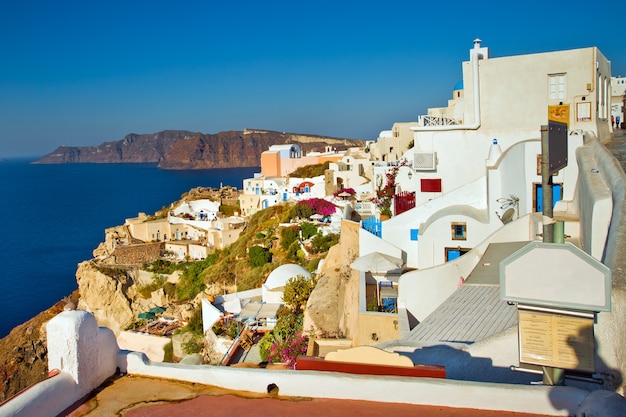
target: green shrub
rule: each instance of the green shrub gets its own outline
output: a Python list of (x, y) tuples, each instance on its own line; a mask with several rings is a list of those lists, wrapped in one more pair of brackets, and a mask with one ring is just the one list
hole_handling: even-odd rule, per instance
[(313, 238), (311, 242), (312, 248), (312, 253), (321, 253), (326, 252), (333, 246), (339, 242), (339, 234), (329, 234), (325, 236), (318, 234)]
[(300, 226), (302, 234), (302, 238), (305, 240), (316, 235), (318, 231), (318, 227), (314, 224), (309, 222), (303, 222)]
[(233, 339), (237, 337), (239, 333), (239, 323), (235, 320), (230, 320), (227, 322), (220, 320), (214, 324), (212, 329), (214, 333), (218, 336), (225, 335)]
[(164, 291), (167, 297), (171, 298), (175, 298), (176, 296), (176, 285), (170, 282), (165, 282), (163, 286)]
[(272, 253), (267, 249), (263, 247), (259, 246), (253, 246), (249, 248), (248, 253), (249, 259), (249, 263), (253, 268), (262, 266), (272, 261)]
[(240, 212), (240, 207), (236, 205), (231, 205), (221, 204), (218, 210), (226, 216), (232, 216), (236, 213)]
[(305, 265), (303, 265), (306, 270), (311, 273), (317, 271), (318, 266), (321, 260), (321, 258), (315, 258), (306, 262)]
[(154, 273), (152, 277), (152, 283), (147, 285), (142, 286), (138, 288), (138, 293), (142, 298), (147, 299), (151, 297), (151, 293), (156, 290), (163, 287), (165, 282), (165, 278), (162, 274)]
[(193, 299), (196, 295), (203, 291), (206, 287), (206, 286), (201, 275), (183, 273), (176, 287), (176, 296), (179, 301), (185, 301)]
[(299, 240), (299, 233), (298, 228), (290, 227), (286, 227), (281, 229), (280, 234), (280, 244), (284, 251), (289, 249), (289, 248), (294, 242)]
[(163, 362), (167, 362), (172, 363), (173, 361), (173, 344), (171, 340), (170, 342), (165, 345), (163, 349), (164, 349), (164, 355)]
[(180, 344), (182, 349), (185, 354), (189, 354), (200, 353), (203, 347), (203, 342), (197, 338), (193, 336), (188, 342)]
[(305, 256), (303, 251), (301, 250), (301, 246), (299, 241), (294, 241), (291, 245), (287, 250), (286, 257), (287, 259), (298, 263), (304, 260)]
[(316, 164), (308, 165), (301, 167), (299, 167), (288, 175), (291, 177), (296, 178), (310, 178), (323, 175), (328, 168), (329, 170), (329, 160), (321, 164)]
[(314, 284), (312, 280), (302, 275), (297, 275), (297, 276), (288, 280), (285, 286), (283, 296), (283, 300), (294, 312), (298, 314), (302, 313), (311, 294), (314, 288)]
[(216, 252), (207, 256), (205, 260), (188, 264), (176, 286), (176, 293), (178, 301), (184, 301), (192, 299), (198, 294), (204, 290), (206, 286), (203, 279), (202, 274), (205, 269), (215, 264), (219, 257), (219, 252)]
[(168, 260), (160, 258), (156, 260), (149, 264), (144, 264), (143, 269), (147, 271), (162, 274), (168, 275), (179, 269), (179, 265)]
[(193, 312), (185, 329), (197, 335), (203, 335), (202, 309), (200, 307), (196, 307)]

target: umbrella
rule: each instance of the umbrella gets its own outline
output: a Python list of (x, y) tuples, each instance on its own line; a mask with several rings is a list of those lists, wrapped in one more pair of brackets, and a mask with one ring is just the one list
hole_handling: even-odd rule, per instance
[(155, 314), (160, 314), (166, 311), (166, 309), (162, 307), (158, 306), (150, 308), (149, 312)]
[(138, 318), (141, 319), (151, 319), (155, 318), (155, 314), (151, 312), (143, 312), (139, 314), (138, 313)]
[(317, 220), (322, 219), (324, 216), (320, 214), (314, 214), (310, 216), (310, 219)]
[(346, 198), (344, 197), (350, 197), (353, 195), (347, 192), (342, 192), (338, 194), (338, 196)]
[(378, 273), (382, 273), (397, 269), (403, 266), (403, 260), (399, 258), (378, 252), (373, 252), (360, 257), (350, 264), (350, 267), (357, 270), (373, 272)]

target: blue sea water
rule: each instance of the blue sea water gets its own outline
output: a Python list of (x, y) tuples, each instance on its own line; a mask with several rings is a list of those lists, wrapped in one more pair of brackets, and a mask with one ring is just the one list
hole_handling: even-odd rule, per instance
[(192, 188), (200, 186), (217, 188), (221, 184), (234, 186), (241, 189), (243, 179), (251, 177), (260, 168), (243, 168), (171, 171), (160, 170), (153, 164), (94, 164), (34, 165), (31, 158), (0, 161), (0, 304), (2, 311), (0, 322), (0, 338), (9, 333), (11, 329), (51, 306), (77, 288), (75, 274), (78, 263), (92, 258), (92, 252), (104, 238), (104, 229), (125, 223), (126, 218), (137, 216), (138, 212), (151, 214), (175, 201)]

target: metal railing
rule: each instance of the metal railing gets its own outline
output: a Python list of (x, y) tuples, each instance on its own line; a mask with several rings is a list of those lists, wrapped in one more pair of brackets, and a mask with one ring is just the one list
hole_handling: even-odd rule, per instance
[(420, 125), (425, 127), (432, 126), (453, 126), (462, 124), (462, 120), (454, 115), (425, 115), (417, 117)]

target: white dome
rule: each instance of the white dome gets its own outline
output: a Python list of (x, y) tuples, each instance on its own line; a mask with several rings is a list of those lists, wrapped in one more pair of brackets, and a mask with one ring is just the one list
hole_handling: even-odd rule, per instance
[(277, 268), (271, 272), (266, 281), (265, 285), (268, 289), (272, 289), (279, 288), (285, 286), (288, 280), (297, 276), (301, 275), (309, 279), (311, 278), (311, 274), (307, 270), (301, 266), (296, 264), (286, 264)]

